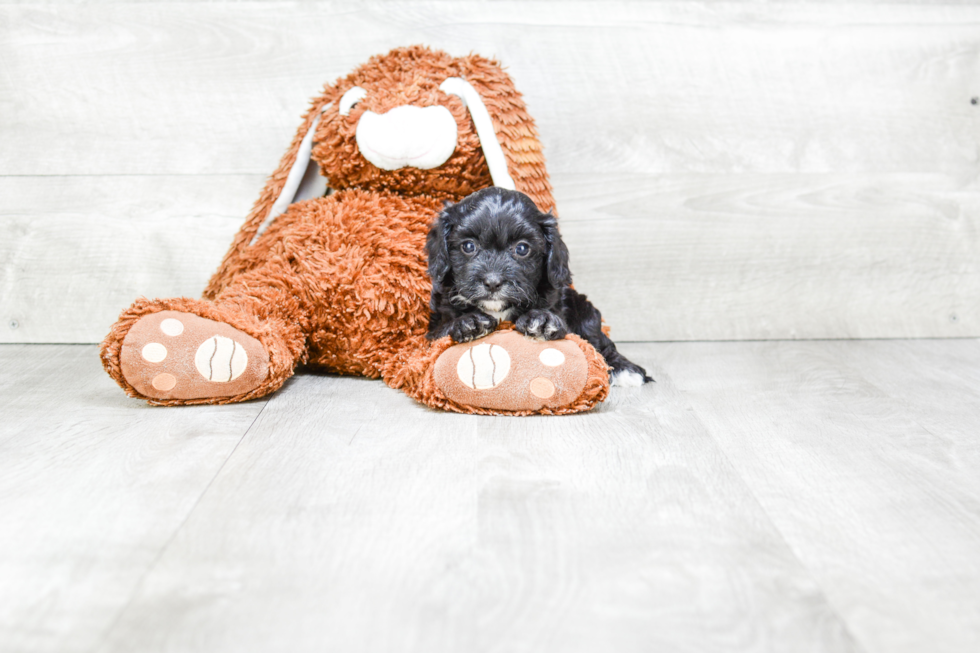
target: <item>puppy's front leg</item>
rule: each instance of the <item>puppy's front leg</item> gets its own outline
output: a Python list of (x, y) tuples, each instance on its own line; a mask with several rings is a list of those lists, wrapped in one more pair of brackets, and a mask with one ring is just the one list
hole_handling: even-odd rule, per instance
[(529, 337), (545, 340), (556, 340), (564, 338), (568, 332), (568, 325), (560, 315), (544, 309), (532, 309), (518, 318), (515, 323), (515, 330)]
[(449, 326), (449, 334), (455, 342), (462, 343), (470, 341), (487, 335), (495, 330), (498, 324), (498, 320), (480, 311), (466, 314), (459, 317), (455, 318)]

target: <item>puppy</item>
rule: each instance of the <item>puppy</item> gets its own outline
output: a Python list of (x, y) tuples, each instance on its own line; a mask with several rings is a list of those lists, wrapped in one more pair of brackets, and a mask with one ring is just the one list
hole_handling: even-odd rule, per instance
[(431, 311), (428, 338), (433, 340), (449, 335), (457, 342), (465, 342), (488, 335), (504, 320), (513, 321), (516, 330), (529, 337), (547, 340), (562, 339), (570, 332), (581, 336), (597, 349), (611, 368), (611, 384), (637, 386), (652, 380), (643, 369), (621, 355), (612, 341), (601, 331), (601, 314), (584, 296), (571, 288), (571, 274), (568, 267), (568, 250), (559, 235), (555, 216), (540, 211), (529, 197), (520, 192), (491, 187), (472, 194), (457, 204), (448, 204), (433, 224), (427, 236), (428, 271), (432, 280)]

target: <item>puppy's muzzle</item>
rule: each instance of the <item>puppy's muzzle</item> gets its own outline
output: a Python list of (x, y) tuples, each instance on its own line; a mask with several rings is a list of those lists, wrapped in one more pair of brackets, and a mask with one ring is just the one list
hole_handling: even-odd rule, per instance
[(492, 273), (485, 276), (482, 282), (484, 287), (488, 293), (492, 296), (498, 292), (505, 283), (503, 276), (496, 273)]

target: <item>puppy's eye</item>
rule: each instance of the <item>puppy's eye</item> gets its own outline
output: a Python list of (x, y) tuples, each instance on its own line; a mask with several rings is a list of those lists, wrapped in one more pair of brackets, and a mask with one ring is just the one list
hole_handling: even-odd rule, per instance
[(467, 240), (462, 243), (460, 247), (462, 252), (466, 254), (473, 254), (476, 250), (476, 245), (472, 240)]
[(527, 256), (530, 252), (530, 245), (524, 242), (516, 244), (515, 250), (515, 254), (519, 257), (523, 257)]

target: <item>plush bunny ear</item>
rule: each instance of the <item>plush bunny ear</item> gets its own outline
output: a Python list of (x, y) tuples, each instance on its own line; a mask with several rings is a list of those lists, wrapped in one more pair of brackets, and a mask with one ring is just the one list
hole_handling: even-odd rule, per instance
[(509, 173), (505, 156), (497, 138), (492, 121), (484, 103), (473, 86), (461, 78), (448, 78), (438, 87), (445, 93), (458, 96), (469, 111), (481, 143), (482, 149), (490, 171), (494, 186), (516, 191), (514, 182)]
[(269, 179), (247, 218), (235, 237), (218, 270), (212, 277), (204, 294), (205, 299), (214, 299), (233, 276), (245, 269), (243, 258), (244, 253), (260, 234), (291, 204), (301, 200), (323, 195), (326, 190), (326, 180), (319, 175), (319, 166), (310, 159), (314, 135), (322, 113), (336, 99), (337, 89), (330, 85), (324, 95), (314, 100), (313, 105), (305, 116), (289, 148), (281, 160), (279, 166)]
[(333, 103), (329, 103), (323, 107), (314, 120), (301, 142), (294, 161), (288, 173), (282, 189), (262, 223), (258, 227), (249, 244), (253, 244), (269, 225), (293, 203), (322, 196), (326, 193), (328, 185), (327, 179), (321, 175), (319, 166), (311, 157), (314, 135), (319, 124), (320, 116)]
[[(518, 190), (529, 196), (542, 212), (555, 211), (555, 206), (541, 145), (534, 122), (528, 113), (522, 96), (516, 89), (511, 79), (498, 63), (476, 55), (471, 55), (460, 60), (465, 86), (474, 91), (463, 98), (473, 118), (495, 185)], [(445, 81), (451, 85), (444, 92), (460, 95), (466, 91), (451, 78)], [(479, 114), (486, 114), (492, 124), (492, 129), (481, 128)], [(495, 150), (500, 151), (507, 166), (496, 165), (493, 160)], [(502, 175), (498, 183), (498, 171), (502, 169), (506, 172), (506, 178)], [(506, 186), (507, 177), (513, 185)]]

